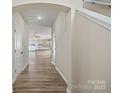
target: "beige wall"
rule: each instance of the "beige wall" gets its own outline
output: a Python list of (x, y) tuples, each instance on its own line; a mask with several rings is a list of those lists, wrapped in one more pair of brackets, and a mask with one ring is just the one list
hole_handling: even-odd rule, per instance
[(55, 64), (62, 73), (64, 76), (68, 84), (69, 80), (69, 74), (70, 76), (69, 71), (69, 42), (68, 44), (69, 40), (69, 36), (68, 23), (69, 19), (68, 21), (69, 16), (68, 18), (68, 13), (62, 12), (60, 12), (53, 26), (53, 30), (55, 33), (56, 37), (55, 41), (56, 49), (56, 60)]
[[(74, 30), (72, 34), (72, 93), (110, 93), (110, 74), (111, 76), (110, 70), (111, 66), (109, 65), (111, 64), (110, 59), (110, 40), (111, 32), (105, 28), (88, 19), (85, 17), (78, 14), (75, 15), (74, 26)], [(104, 90), (96, 90), (92, 89), (88, 90), (88, 86), (90, 86), (91, 84), (88, 85), (88, 80), (96, 81), (97, 80), (103, 80), (106, 82), (105, 87), (106, 85), (106, 89)]]

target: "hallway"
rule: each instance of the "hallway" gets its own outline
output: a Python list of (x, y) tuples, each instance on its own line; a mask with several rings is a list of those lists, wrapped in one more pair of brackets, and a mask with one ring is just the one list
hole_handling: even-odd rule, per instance
[(55, 68), (50, 62), (51, 58), (51, 54), (49, 50), (44, 50), (46, 51), (40, 51), (30, 52), (29, 62), (29, 66), (27, 66), (25, 70), (18, 76), (13, 86), (14, 90), (14, 93), (66, 93), (66, 88), (67, 86), (65, 82), (59, 74)]
[[(13, 28), (12, 32), (13, 38), (12, 55), (13, 53), (12, 60), (12, 81), (14, 93), (87, 93), (91, 92), (96, 93), (110, 93), (111, 91), (111, 32), (111, 21), (110, 23), (111, 18), (94, 12), (86, 9), (81, 9), (75, 7), (77, 6), (69, 5), (70, 6), (65, 5), (64, 0), (62, 5), (51, 1), (50, 3), (36, 3), (21, 5), (13, 7)], [(95, 85), (91, 82), (95, 82), (98, 81), (103, 82), (103, 87), (98, 84)], [(90, 85), (94, 88), (89, 89)], [(73, 2), (76, 3), (77, 1)], [(93, 87), (96, 86), (96, 88)]]

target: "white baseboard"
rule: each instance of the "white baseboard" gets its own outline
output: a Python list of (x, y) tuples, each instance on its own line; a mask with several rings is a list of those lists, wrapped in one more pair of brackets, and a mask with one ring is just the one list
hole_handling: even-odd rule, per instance
[[(56, 65), (55, 67), (56, 69), (59, 73), (66, 83), (67, 85), (68, 83), (67, 80), (63, 74)], [(68, 85), (67, 86), (66, 92), (68, 93), (71, 93), (68, 87)]]
[(51, 62), (55, 67), (55, 64), (53, 60), (51, 60)]
[(20, 70), (20, 74), (24, 69), (25, 71), (25, 68), (29, 65), (28, 61), (23, 67), (21, 71)]
[(13, 85), (16, 79), (16, 75), (12, 80), (12, 83)]
[(71, 93), (69, 89), (67, 87), (66, 91), (67, 93)]
[(59, 73), (66, 83), (67, 84), (68, 84), (67, 80), (63, 74), (56, 65), (55, 67), (56, 69)]
[(18, 73), (16, 73), (16, 74), (13, 80), (12, 79), (12, 84), (15, 84), (13, 83), (17, 80), (16, 79), (21, 72), (29, 65), (28, 61)]

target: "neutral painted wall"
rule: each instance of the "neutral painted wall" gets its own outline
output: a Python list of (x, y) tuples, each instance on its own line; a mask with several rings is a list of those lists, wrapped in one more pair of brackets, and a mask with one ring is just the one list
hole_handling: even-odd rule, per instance
[[(28, 64), (28, 29), (27, 31), (28, 26), (24, 21), (20, 13), (18, 11), (17, 13), (13, 13), (13, 63), (12, 61), (13, 66), (12, 75), (13, 77), (12, 78), (14, 83), (14, 79), (15, 81), (17, 74), (18, 76), (18, 72), (19, 74), (25, 66), (26, 65)], [(16, 42), (15, 41), (15, 32), (16, 34)], [(23, 54), (21, 54), (21, 51), (23, 51)], [(15, 46), (15, 42), (16, 44), (16, 48)], [(16, 32), (14, 31), (15, 29), (16, 31)], [(16, 49), (16, 53), (15, 51)], [(18, 69), (17, 67), (18, 65)]]
[(65, 78), (66, 81), (68, 85), (68, 87), (67, 87), (71, 93), (71, 86), (72, 88), (71, 83), (71, 40), (73, 22), (74, 17), (75, 9), (71, 9), (71, 10), (65, 13), (66, 12), (60, 12), (54, 24), (52, 29), (53, 33), (53, 38), (55, 34), (55, 38), (52, 39), (55, 39), (55, 46), (56, 50), (53, 49), (53, 50), (55, 53), (55, 64), (62, 73)]
[[(111, 80), (111, 75), (110, 71), (111, 67), (110, 55), (111, 39), (110, 41), (111, 36), (111, 32), (105, 28), (90, 20), (84, 16), (82, 16), (78, 14), (75, 15), (74, 24), (74, 29), (72, 35), (72, 93), (112, 93), (110, 92), (111, 86), (110, 84)], [(91, 82), (88, 85), (88, 80), (94, 81), (98, 80), (102, 81), (102, 80), (106, 82), (105, 87), (106, 87), (105, 91), (104, 89), (99, 90), (95, 89), (97, 90), (90, 88), (92, 89), (88, 88), (92, 85)]]
[(69, 74), (70, 76), (69, 71), (69, 37), (68, 22), (68, 13), (62, 12), (60, 12), (53, 26), (53, 30), (54, 30), (56, 36), (55, 40), (56, 50), (56, 60), (55, 64), (62, 73), (64, 76), (68, 84), (69, 82)]

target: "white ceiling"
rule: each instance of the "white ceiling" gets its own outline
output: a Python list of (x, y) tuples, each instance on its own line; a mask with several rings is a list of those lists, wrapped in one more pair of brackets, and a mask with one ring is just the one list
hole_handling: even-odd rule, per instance
[[(12, 10), (19, 11), (21, 13), (25, 21), (29, 24), (35, 24), (44, 26), (51, 27), (56, 19), (57, 16), (60, 11), (66, 12), (70, 9), (65, 7), (54, 5), (42, 4), (42, 5), (40, 4), (36, 4), (38, 5), (33, 5), (21, 6), (15, 9)], [(37, 17), (40, 16), (44, 18), (42, 20), (38, 20)]]
[[(53, 24), (59, 12), (58, 10), (46, 9), (33, 9), (29, 10), (23, 11), (21, 13), (25, 21), (29, 24), (35, 24), (44, 26), (51, 27)], [(40, 20), (38, 20), (37, 17), (40, 16), (43, 18)]]

